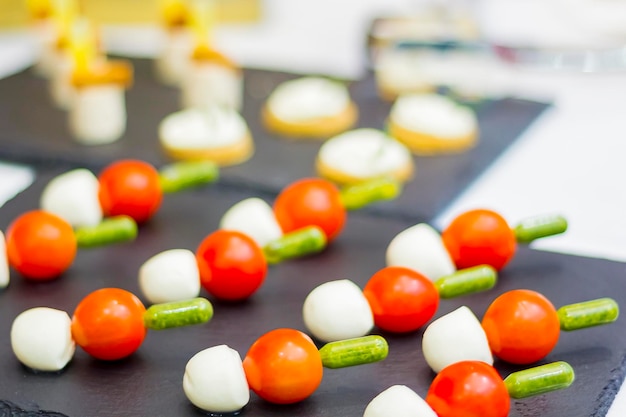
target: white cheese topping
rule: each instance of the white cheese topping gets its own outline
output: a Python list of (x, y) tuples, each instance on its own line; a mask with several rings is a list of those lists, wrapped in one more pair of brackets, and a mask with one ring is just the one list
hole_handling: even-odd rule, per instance
[(327, 282), (317, 287), (306, 297), (303, 307), (303, 317), (305, 325), (314, 336), (321, 341), (328, 342), (364, 336), (372, 329), (374, 325), (372, 312), (369, 303), (358, 286), (350, 280), (345, 279)]
[(343, 133), (330, 139), (323, 144), (319, 151), (319, 157), (321, 162), (348, 175), (364, 179), (388, 174), (408, 164), (412, 164), (412, 157), (407, 147), (378, 129), (362, 128)]
[(220, 228), (223, 229), (239, 231), (254, 239), (259, 246), (263, 247), (270, 242), (281, 237), (283, 233), (271, 207), (263, 200), (259, 198), (248, 198), (237, 203), (230, 208), (223, 216), (220, 222)]
[(344, 111), (351, 101), (347, 88), (339, 82), (319, 77), (304, 77), (298, 79), (285, 82), (278, 86), (269, 97), (267, 103), (270, 112), (278, 118), (290, 122), (300, 122), (318, 118), (334, 116)]
[(75, 351), (75, 345), (71, 333), (71, 320), (68, 314), (63, 311), (45, 307), (36, 307), (23, 312), (14, 319), (11, 329), (11, 345), (14, 353), (20, 362), (26, 366), (38, 371), (58, 371), (64, 368), (72, 358)]
[(367, 406), (362, 417), (438, 417), (432, 409), (425, 400), (407, 386), (403, 385), (393, 385), (376, 396)]
[(8, 264), (8, 260), (6, 246), (6, 242), (4, 234), (1, 230), (0, 233), (0, 289), (7, 287), (10, 281), (10, 269)]
[(249, 402), (250, 394), (241, 358), (238, 352), (225, 345), (219, 345), (201, 351), (192, 357), (186, 365), (183, 381), (183, 389), (188, 399), (196, 406), (206, 411), (214, 413), (231, 413), (238, 412)]
[(55, 177), (48, 183), (41, 194), (40, 203), (41, 208), (57, 215), (65, 220), (73, 226), (94, 226), (101, 222), (103, 215), (100, 203), (98, 198), (99, 184), (97, 177), (89, 170), (80, 168), (69, 171)]
[(142, 293), (152, 303), (162, 303), (189, 299), (199, 296), (201, 286), (198, 267), (194, 253), (186, 249), (172, 249), (160, 253), (147, 260), (139, 269), (139, 282)]
[(427, 224), (421, 223), (408, 228), (394, 237), (387, 248), (386, 255), (387, 266), (400, 266), (412, 269), (424, 275), (434, 281), (443, 276), (449, 275), (455, 272), (456, 268), (445, 246), (439, 233), (433, 228)]
[(422, 341), (422, 348), (426, 361), (436, 374), (448, 365), (462, 361), (471, 360), (484, 362), (493, 365), (493, 358), (486, 335), (479, 320), (468, 307), (463, 306), (432, 322), (425, 330)]
[(246, 122), (237, 111), (216, 106), (202, 109), (195, 108), (183, 110), (169, 115), (162, 120), (159, 127), (159, 134), (162, 144), (168, 148), (197, 149), (218, 148), (236, 144), (249, 133)]
[(436, 136), (440, 138), (456, 138), (469, 135), (477, 129), (477, 121), (474, 112), (468, 107), (462, 106), (456, 103), (451, 99), (442, 95), (432, 94), (408, 94), (399, 97), (393, 105), (390, 114), (390, 118), (392, 122), (406, 129)]

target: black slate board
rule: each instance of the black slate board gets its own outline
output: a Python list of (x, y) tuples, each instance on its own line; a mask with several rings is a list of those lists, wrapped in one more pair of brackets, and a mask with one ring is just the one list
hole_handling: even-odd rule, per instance
[[(11, 285), (0, 294), (0, 415), (40, 415), (58, 416), (36, 410), (51, 410), (71, 417), (110, 416), (180, 417), (205, 415), (188, 402), (182, 390), (182, 377), (187, 360), (195, 353), (209, 346), (225, 343), (244, 354), (258, 336), (276, 327), (290, 327), (305, 330), (300, 313), (303, 300), (314, 287), (326, 281), (349, 278), (362, 287), (373, 273), (384, 266), (384, 249), (393, 236), (410, 225), (402, 220), (371, 216), (362, 212), (352, 212), (342, 235), (322, 254), (272, 267), (262, 288), (247, 302), (233, 304), (214, 302), (215, 318), (205, 325), (150, 333), (141, 348), (128, 359), (111, 363), (94, 360), (79, 349), (71, 364), (60, 374), (36, 374), (21, 366), (12, 354), (8, 337), (12, 319), (29, 307), (48, 306), (71, 312), (82, 297), (91, 291), (106, 286), (118, 286), (138, 294), (137, 271), (142, 262), (160, 251), (173, 248), (195, 249), (202, 238), (216, 228), (220, 217), (233, 203), (253, 195), (216, 184), (165, 197), (163, 206), (151, 222), (142, 227), (137, 241), (117, 246), (80, 251), (74, 264), (60, 279), (47, 283), (29, 283), (13, 273)], [(626, 321), (621, 318), (612, 325), (563, 334), (556, 348), (545, 361), (567, 360), (577, 372), (577, 380), (569, 389), (514, 402), (510, 417), (592, 417), (604, 416), (624, 378), (626, 350)], [(367, 403), (378, 393), (393, 384), (405, 384), (424, 396), (433, 375), (424, 362), (420, 348), (422, 331), (403, 336), (385, 335), (390, 345), (390, 355), (385, 361), (364, 366), (326, 371), (321, 385), (311, 398), (295, 405), (278, 406), (267, 403), (253, 395), (241, 416), (360, 417)], [(598, 297), (613, 296), (622, 306), (626, 305), (626, 292), (622, 291), (625, 265), (620, 263), (534, 251), (521, 247), (516, 257), (502, 273), (497, 287), (490, 292), (442, 302), (436, 316), (444, 314), (463, 304), (469, 305), (480, 318), (491, 300), (504, 291), (515, 288), (531, 288), (542, 292), (557, 306)], [(5, 230), (8, 223), (22, 212), (35, 208), (43, 186), (57, 172), (41, 172), (35, 184), (0, 209), (0, 229)], [(495, 363), (503, 377), (517, 367)], [(18, 414), (18, 408), (32, 411), (25, 414)], [(7, 402), (16, 405), (12, 413)]]
[[(115, 160), (129, 157), (143, 159), (159, 166), (171, 161), (162, 152), (157, 141), (157, 128), (160, 121), (167, 115), (179, 109), (179, 95), (178, 90), (159, 84), (154, 77), (151, 60), (133, 59), (136, 81), (127, 94), (128, 126), (124, 138), (113, 144), (92, 147), (76, 144), (68, 133), (66, 112), (53, 107), (47, 89), (47, 82), (26, 71), (0, 81), (0, 157), (30, 163), (59, 162), (74, 166), (79, 165), (97, 170)], [(477, 109), (481, 134), (480, 142), (476, 148), (462, 154), (436, 157), (416, 157), (417, 175), (405, 188), (403, 195), (396, 201), (383, 204), (369, 211), (401, 216), (411, 221), (425, 221), (431, 219), (480, 174), (497, 157), (506, 149), (535, 118), (545, 110), (547, 104), (515, 99), (485, 101)], [(260, 123), (260, 109), (268, 95), (281, 82), (298, 77), (293, 74), (250, 69), (244, 71), (245, 91), (243, 114), (248, 123), (256, 144), (256, 153), (247, 163), (223, 169), (221, 179), (223, 183), (274, 194), (296, 179), (315, 175), (314, 160), (321, 145), (320, 141), (292, 141), (270, 133)], [(391, 104), (378, 99), (374, 78), (371, 74), (363, 79), (349, 83), (351, 95), (361, 110), (357, 127), (384, 128)]]

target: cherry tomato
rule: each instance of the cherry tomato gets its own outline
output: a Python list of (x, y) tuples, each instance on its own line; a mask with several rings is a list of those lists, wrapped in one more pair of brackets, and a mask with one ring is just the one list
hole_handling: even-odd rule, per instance
[(242, 300), (252, 295), (263, 284), (267, 271), (267, 263), (262, 250), (254, 240), (247, 235), (237, 231), (225, 230), (218, 230), (205, 238), (198, 247), (196, 255), (200, 273), (201, 285), (211, 294), (220, 299), (229, 300)]
[(128, 291), (116, 288), (104, 288), (90, 293), (79, 303), (74, 312), (71, 327), (72, 335), (76, 343), (89, 354), (96, 358), (104, 360), (117, 360), (129, 356), (139, 348), (143, 341), (147, 332), (143, 319), (145, 307), (137, 297)]
[(426, 397), (426, 401), (433, 409), (439, 417), (507, 417), (510, 409), (510, 397), (507, 389), (502, 379), (496, 370), (492, 366), (480, 361), (462, 361), (450, 365), (442, 370), (432, 382)]
[(369, 303), (373, 313), (375, 324), (381, 329), (392, 332), (410, 332), (419, 328), (432, 318), (438, 308), (439, 300), (439, 295), (433, 282), (422, 274), (408, 268), (391, 266), (384, 268), (372, 276), (364, 288), (363, 292)]
[(324, 231), (329, 241), (335, 239), (343, 228), (346, 220), (346, 211), (343, 205), (338, 188), (332, 183), (326, 180), (313, 178), (307, 178), (295, 182), (285, 188), (277, 197), (274, 204), (274, 210), (277, 220), (284, 232), (290, 232), (311, 225), (316, 225)]
[(22, 214), (9, 225), (6, 236), (8, 263), (26, 278), (36, 280), (50, 280), (60, 275), (73, 263), (77, 250), (77, 242), (72, 226), (63, 219), (51, 213), (39, 209)]
[(309, 336), (302, 332), (294, 329), (281, 328), (273, 330), (263, 335), (253, 343), (244, 359), (243, 364), (249, 386), (259, 397), (273, 403), (282, 404), (294, 403), (309, 397), (317, 388), (321, 382), (323, 374), (323, 368), (319, 351)]
[(102, 171), (99, 177), (99, 200), (105, 216), (127, 215), (131, 217), (138, 223), (144, 222), (151, 218), (161, 205), (162, 199), (162, 191), (158, 171), (151, 165), (145, 162), (137, 160), (122, 160), (111, 164)]
[(503, 217), (493, 211), (482, 209), (478, 209), (465, 212), (454, 219), (442, 233), (442, 239), (450, 255), (459, 269), (485, 264), (490, 265), (499, 271), (514, 257), (517, 245), (516, 239), (513, 231)]
[(548, 355), (558, 342), (560, 331), (560, 323), (555, 309), (551, 302), (541, 294), (535, 291), (519, 289), (506, 292), (496, 298), (488, 308), (483, 317), (482, 324), (494, 355), (505, 361), (517, 364), (528, 364), (538, 361)]

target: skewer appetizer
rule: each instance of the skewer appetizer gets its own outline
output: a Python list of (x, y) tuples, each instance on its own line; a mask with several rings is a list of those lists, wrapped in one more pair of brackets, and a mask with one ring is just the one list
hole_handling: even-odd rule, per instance
[(183, 108), (198, 107), (222, 106), (240, 111), (243, 101), (243, 72), (235, 62), (214, 48), (211, 44), (211, 33), (217, 16), (217, 6), (215, 0), (195, 0), (191, 9), (191, 24), (195, 34), (195, 45), (192, 51), (185, 75), (181, 81), (182, 104)]
[(568, 331), (612, 323), (616, 320), (619, 314), (619, 307), (615, 301), (609, 298), (596, 299), (564, 306), (556, 310), (548, 299), (536, 291), (519, 289), (506, 292), (494, 300), (485, 313), (481, 323), (470, 309), (464, 306), (433, 321), (425, 330), (422, 341), (422, 351), (429, 366), (436, 372), (453, 363), (463, 360), (477, 360), (493, 365), (493, 355), (510, 363), (527, 365), (544, 359), (554, 348), (558, 342), (561, 330)]
[(453, 273), (457, 268), (462, 269), (480, 265), (489, 265), (500, 271), (514, 256), (518, 243), (528, 243), (536, 239), (564, 233), (567, 229), (567, 221), (561, 216), (537, 216), (523, 220), (512, 229), (502, 216), (494, 211), (485, 209), (475, 209), (460, 214), (440, 233), (428, 224), (421, 223), (408, 228), (396, 235), (389, 244), (386, 251), (386, 261), (388, 266), (404, 266), (420, 272), (434, 280), (442, 276)]
[(68, 109), (69, 123), (70, 129), (75, 140), (79, 143), (87, 145), (98, 145), (111, 143), (120, 139), (125, 131), (127, 118), (125, 98), (125, 90), (131, 87), (133, 80), (133, 68), (129, 61), (119, 60), (109, 60), (99, 55), (94, 26), (83, 18), (77, 21), (74, 26), (71, 41), (71, 50), (73, 57), (73, 68), (68, 76), (72, 91), (71, 102)]
[(21, 363), (36, 371), (60, 371), (71, 361), (77, 345), (94, 358), (109, 361), (122, 359), (134, 353), (142, 344), (148, 329), (159, 330), (190, 325), (206, 323), (213, 317), (213, 307), (207, 299), (199, 298), (173, 303), (156, 304), (147, 309), (137, 297), (128, 291), (117, 288), (103, 288), (89, 294), (79, 302), (71, 319), (65, 311), (44, 307), (36, 307), (22, 312), (14, 319), (11, 330), (11, 345), (14, 353)]
[(279, 328), (265, 333), (252, 344), (243, 361), (237, 352), (224, 345), (218, 346), (201, 351), (188, 362), (183, 380), (183, 387), (186, 395), (193, 404), (206, 411), (214, 413), (237, 413), (249, 402), (249, 389), (261, 398), (274, 404), (291, 404), (304, 400), (314, 393), (322, 381), (324, 368), (339, 368), (371, 363), (383, 360), (388, 356), (388, 346), (386, 340), (379, 336), (371, 336), (329, 343), (318, 349), (308, 335), (295, 329)]
[(139, 160), (126, 159), (114, 162), (105, 167), (97, 178), (90, 170), (82, 168), (70, 170), (51, 179), (44, 189), (40, 198), (41, 209), (54, 213), (76, 227), (97, 225), (106, 217), (123, 215), (128, 216), (137, 222), (143, 223), (153, 216), (159, 208), (165, 193), (172, 193), (194, 186), (214, 181), (218, 174), (217, 167), (208, 162), (165, 165), (159, 171), (149, 163)]
[(239, 231), (234, 230), (220, 229), (210, 234), (203, 239), (194, 253), (186, 249), (173, 249), (162, 252), (147, 260), (139, 269), (139, 279), (140, 287), (145, 297), (152, 302), (172, 301), (197, 296), (202, 288), (218, 300), (237, 301), (249, 298), (260, 288), (266, 277), (269, 263), (275, 264), (286, 260), (319, 252), (326, 246), (326, 237), (319, 228), (313, 226), (285, 234), (268, 242), (265, 246), (261, 246), (251, 237)]
[(164, 194), (175, 193), (185, 189), (216, 181), (220, 170), (212, 163), (208, 161), (177, 163), (166, 165), (157, 170), (154, 166), (144, 161), (133, 159), (125, 159), (108, 164), (97, 177), (89, 170), (82, 168), (70, 170), (53, 178), (45, 187), (40, 198), (40, 207), (61, 217), (74, 226), (95, 226), (106, 216), (127, 215), (139, 223), (149, 220), (159, 208)]
[(155, 68), (158, 79), (165, 84), (173, 86), (178, 86), (183, 78), (187, 70), (188, 62), (193, 46), (193, 37), (189, 27), (190, 25), (190, 11), (187, 2), (180, 0), (160, 0), (160, 6), (161, 26), (164, 33), (163, 48), (155, 60)]

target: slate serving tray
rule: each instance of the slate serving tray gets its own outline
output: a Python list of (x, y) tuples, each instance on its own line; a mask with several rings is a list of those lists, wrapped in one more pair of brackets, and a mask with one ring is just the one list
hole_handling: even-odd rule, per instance
[[(157, 137), (158, 124), (167, 115), (179, 109), (179, 91), (163, 85), (155, 79), (151, 60), (133, 59), (135, 83), (127, 93), (128, 125), (124, 138), (113, 144), (92, 147), (76, 144), (68, 133), (66, 113), (53, 106), (47, 90), (47, 82), (26, 71), (0, 81), (0, 157), (30, 163), (46, 163), (55, 162), (84, 166), (96, 170), (115, 160), (129, 157), (143, 159), (159, 166), (172, 161), (161, 151)], [(403, 194), (398, 200), (380, 205), (368, 211), (400, 216), (412, 221), (425, 221), (435, 216), (520, 135), (534, 119), (546, 109), (547, 104), (515, 99), (484, 101), (477, 109), (481, 134), (480, 142), (475, 149), (456, 155), (433, 157), (416, 157), (417, 175), (407, 186)], [(304, 177), (316, 175), (313, 164), (322, 141), (294, 141), (269, 133), (260, 123), (260, 110), (268, 95), (281, 82), (298, 77), (293, 74), (251, 69), (244, 69), (245, 95), (242, 113), (248, 123), (256, 144), (256, 151), (252, 159), (243, 164), (222, 169), (221, 182), (251, 190), (260, 190), (275, 194), (292, 181)], [(391, 104), (378, 99), (373, 75), (369, 75), (363, 79), (349, 83), (350, 93), (361, 111), (357, 127), (384, 128)]]
[[(64, 371), (55, 374), (35, 373), (20, 365), (11, 352), (9, 335), (12, 319), (25, 309), (37, 306), (48, 306), (72, 312), (78, 302), (91, 291), (108, 286), (120, 287), (138, 294), (137, 271), (143, 262), (160, 251), (173, 248), (195, 249), (204, 236), (215, 230), (221, 216), (233, 203), (256, 194), (237, 191), (220, 183), (167, 196), (157, 216), (141, 228), (137, 241), (116, 246), (80, 251), (72, 267), (59, 279), (48, 283), (31, 283), (13, 273), (9, 287), (0, 292), (0, 415), (92, 417), (149, 416), (194, 416), (207, 415), (190, 405), (182, 390), (182, 378), (186, 362), (195, 353), (210, 346), (228, 344), (243, 355), (258, 336), (274, 328), (287, 327), (305, 330), (301, 315), (302, 301), (315, 286), (330, 280), (348, 278), (363, 287), (371, 275), (384, 266), (384, 251), (391, 238), (411, 224), (401, 220), (369, 215), (363, 212), (351, 212), (344, 233), (321, 254), (271, 267), (264, 285), (250, 300), (240, 303), (214, 302), (215, 317), (205, 325), (161, 331), (150, 331), (143, 345), (129, 358), (115, 362), (96, 361), (78, 349), (74, 359)], [(569, 389), (514, 402), (510, 416), (515, 417), (604, 416), (624, 378), (626, 350), (626, 322), (621, 318), (611, 325), (563, 334), (557, 346), (545, 361), (567, 360), (577, 372), (577, 380)], [(344, 369), (326, 370), (321, 386), (309, 399), (295, 405), (279, 406), (267, 403), (253, 395), (241, 416), (361, 417), (366, 404), (381, 391), (394, 384), (405, 384), (424, 396), (434, 375), (425, 364), (420, 348), (422, 331), (402, 336), (386, 334), (390, 347), (389, 358), (379, 363)], [(598, 297), (613, 296), (622, 306), (626, 305), (626, 293), (622, 290), (625, 264), (535, 251), (521, 246), (518, 254), (502, 273), (497, 287), (491, 291), (441, 303), (436, 318), (465, 303), (481, 318), (490, 301), (504, 291), (515, 288), (531, 288), (542, 292), (557, 306)], [(5, 231), (8, 224), (22, 212), (36, 208), (42, 188), (58, 171), (41, 171), (35, 184), (0, 209), (0, 229)], [(519, 368), (498, 362), (496, 366), (503, 376)]]

